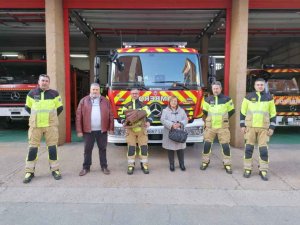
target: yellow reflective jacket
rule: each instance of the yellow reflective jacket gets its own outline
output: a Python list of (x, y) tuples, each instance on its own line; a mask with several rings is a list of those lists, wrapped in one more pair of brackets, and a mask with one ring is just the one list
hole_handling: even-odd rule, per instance
[(273, 98), (270, 94), (262, 92), (251, 92), (244, 98), (242, 103), (240, 117), (240, 126), (243, 127), (255, 127), (260, 128), (275, 129), (276, 119), (276, 109), (275, 104)]
[[(152, 123), (151, 113), (148, 106), (143, 103), (139, 100), (138, 99), (136, 100), (132, 100), (122, 107), (120, 112), (119, 116), (122, 120), (122, 124), (125, 120), (125, 111), (128, 110), (132, 109), (145, 110), (147, 115), (147, 117), (146, 121)], [(137, 121), (133, 126), (132, 130), (135, 132), (137, 132), (141, 131), (143, 125), (142, 121)]]
[(29, 127), (41, 127), (58, 126), (58, 115), (62, 112), (63, 108), (61, 97), (57, 91), (51, 89), (44, 91), (39, 88), (37, 88), (30, 91), (27, 96), (26, 101), (25, 110), (30, 114), (29, 123)]
[(208, 128), (228, 128), (229, 126), (229, 119), (234, 113), (235, 112), (233, 103), (231, 98), (221, 93), (217, 96), (212, 95), (207, 97), (204, 101), (203, 104), (203, 112), (206, 118), (205, 121), (205, 126)]

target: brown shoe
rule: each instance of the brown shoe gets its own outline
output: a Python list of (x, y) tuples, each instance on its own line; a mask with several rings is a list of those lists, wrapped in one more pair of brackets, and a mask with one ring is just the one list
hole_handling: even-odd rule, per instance
[(110, 170), (107, 168), (103, 168), (101, 169), (104, 174), (109, 175), (110, 174)]
[(82, 169), (79, 174), (79, 176), (83, 176), (90, 172), (90, 170), (88, 169)]

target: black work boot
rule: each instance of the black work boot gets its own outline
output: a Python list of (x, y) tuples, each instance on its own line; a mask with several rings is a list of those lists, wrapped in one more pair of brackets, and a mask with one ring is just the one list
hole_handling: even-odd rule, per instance
[(251, 170), (247, 169), (245, 169), (244, 172), (243, 177), (248, 178), (250, 178), (251, 174)]
[(231, 165), (224, 165), (224, 170), (225, 168), (226, 173), (231, 174), (233, 173)]
[(206, 170), (209, 165), (210, 161), (208, 163), (202, 162), (201, 167), (200, 165), (200, 170)]
[(53, 176), (55, 180), (59, 180), (62, 179), (62, 176), (59, 170), (54, 170), (56, 171), (52, 171), (52, 176)]
[(146, 165), (142, 164), (142, 170), (144, 174), (149, 174), (149, 170), (148, 165)]
[(267, 171), (262, 170), (262, 171), (259, 172), (259, 176), (260, 175), (262, 180), (267, 181), (268, 181)]
[(25, 175), (23, 182), (23, 183), (27, 184), (25, 183), (30, 183), (33, 177), (34, 177), (34, 173), (30, 173), (28, 171)]
[(132, 175), (134, 171), (134, 166), (128, 166), (127, 174), (130, 175)]

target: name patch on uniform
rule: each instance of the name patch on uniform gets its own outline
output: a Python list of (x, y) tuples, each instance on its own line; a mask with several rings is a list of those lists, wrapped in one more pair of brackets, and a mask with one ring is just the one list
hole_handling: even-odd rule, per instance
[(36, 102), (40, 100), (41, 96), (40, 98), (40, 95), (34, 95), (34, 97), (33, 95), (34, 99)]

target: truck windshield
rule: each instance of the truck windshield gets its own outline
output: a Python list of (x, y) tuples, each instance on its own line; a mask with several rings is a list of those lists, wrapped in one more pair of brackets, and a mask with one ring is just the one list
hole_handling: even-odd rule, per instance
[(276, 95), (299, 95), (300, 93), (299, 89), (300, 81), (300, 73), (283, 73), (281, 74), (273, 74), (271, 78), (271, 79), (268, 80), (268, 85), (270, 93)]
[(41, 61), (42, 62), (31, 62), (25, 61), (21, 62), (15, 62), (4, 61), (0, 62), (0, 84), (35, 84), (38, 82), (38, 78), (40, 74), (45, 74), (46, 72), (46, 63)]
[(163, 89), (198, 89), (201, 81), (199, 60), (197, 54), (185, 53), (124, 53), (118, 55), (118, 61), (125, 66), (119, 67), (113, 62), (111, 77), (111, 87), (126, 88), (139, 87), (142, 89), (154, 89), (158, 88)]

